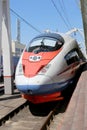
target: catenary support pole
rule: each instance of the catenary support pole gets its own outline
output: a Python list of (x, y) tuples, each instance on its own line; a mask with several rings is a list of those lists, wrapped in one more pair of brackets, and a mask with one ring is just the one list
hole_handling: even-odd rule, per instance
[(85, 36), (85, 39), (86, 51), (87, 54), (87, 0), (80, 0), (81, 5), (81, 9), (83, 21), (84, 32)]
[(2, 39), (1, 40), (2, 36), (1, 37), (2, 29), (2, 18), (1, 20), (2, 14), (2, 2), (0, 0), (0, 78), (1, 76), (1, 51), (2, 51), (1, 47), (1, 43)]
[(1, 5), (2, 3), (2, 18), (1, 16), (2, 20), (2, 45), (3, 59), (3, 63), (4, 77), (5, 94), (12, 94), (13, 92), (13, 74), (12, 63), (12, 59), (11, 44), (11, 34), (10, 21), (10, 17), (9, 4), (9, 0), (0, 0), (1, 3), (2, 1)]

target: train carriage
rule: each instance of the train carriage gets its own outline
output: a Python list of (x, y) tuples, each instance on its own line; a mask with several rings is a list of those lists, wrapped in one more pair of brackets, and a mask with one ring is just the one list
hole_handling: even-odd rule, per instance
[(84, 55), (80, 49), (76, 40), (70, 36), (66, 34), (62, 34), (54, 33), (48, 32), (50, 33), (45, 33), (41, 34), (33, 39), (31, 41), (27, 47), (25, 49), (21, 57), (17, 66), (16, 73), (15, 77), (16, 85), (18, 89), (22, 94), (22, 96), (28, 100), (33, 103), (40, 103), (58, 100), (62, 100), (64, 98), (61, 96), (61, 92), (68, 87), (69, 84), (73, 82), (73, 79), (76, 73), (76, 72), (79, 68), (86, 60), (85, 56)]

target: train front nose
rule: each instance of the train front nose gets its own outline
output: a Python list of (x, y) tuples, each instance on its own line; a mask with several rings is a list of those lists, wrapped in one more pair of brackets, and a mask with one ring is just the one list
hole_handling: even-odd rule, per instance
[[(16, 79), (17, 85), (18, 90), (22, 92), (23, 93), (25, 93), (31, 95), (45, 94), (49, 92), (49, 89), (51, 92), (52, 87), (51, 87), (53, 82), (50, 77), (48, 77), (44, 75), (39, 75), (37, 76), (33, 77), (35, 78), (25, 78), (25, 80), (23, 76), (23, 81), (21, 76), (20, 76)], [(21, 80), (21, 84), (20, 82)], [(19, 81), (19, 85), (18, 83)]]
[(29, 81), (28, 79), (28, 84), (27, 88), (28, 94), (33, 94), (31, 95), (40, 94), (44, 94), (48, 93), (49, 90), (51, 90), (52, 81), (51, 78), (44, 75), (39, 75), (35, 77), (30, 79)]

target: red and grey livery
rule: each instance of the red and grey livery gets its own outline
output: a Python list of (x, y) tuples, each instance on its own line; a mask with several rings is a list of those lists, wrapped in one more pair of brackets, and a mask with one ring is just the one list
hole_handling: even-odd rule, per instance
[(17, 66), (15, 78), (16, 85), (19, 91), (21, 92), (23, 97), (27, 99), (33, 103), (40, 103), (58, 100), (62, 100), (63, 98), (61, 95), (62, 90), (63, 90), (72, 82), (77, 70), (84, 61), (85, 59), (85, 57), (79, 48), (77, 41), (70, 36), (65, 34), (66, 35), (62, 35), (55, 33), (44, 33), (34, 38), (25, 49), (21, 57)]

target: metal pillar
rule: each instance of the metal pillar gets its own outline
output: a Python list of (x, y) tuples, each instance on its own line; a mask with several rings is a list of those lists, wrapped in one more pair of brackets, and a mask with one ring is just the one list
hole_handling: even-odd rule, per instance
[(87, 0), (80, 0), (81, 4), (81, 8), (83, 21), (84, 32), (85, 36), (85, 39), (86, 51), (87, 54)]
[[(2, 36), (1, 38), (2, 27), (1, 29), (2, 23), (2, 18), (1, 20), (2, 12), (2, 4), (0, 0), (0, 10), (1, 8), (0, 15), (0, 67), (1, 65), (1, 50), (2, 52), (1, 45), (1, 40)], [(1, 70), (0, 72), (0, 77), (1, 75)]]
[(10, 30), (11, 32), (10, 25), (10, 19), (9, 4), (9, 0), (0, 0), (0, 6), (1, 4), (0, 12), (2, 12), (1, 15), (0, 20), (1, 18), (2, 24), (2, 29), (1, 33), (2, 39), (2, 46), (3, 58), (3, 62), (4, 78), (5, 94), (12, 94), (13, 92), (13, 79), (12, 74), (13, 76), (12, 63), (12, 59), (11, 44), (11, 34)]

